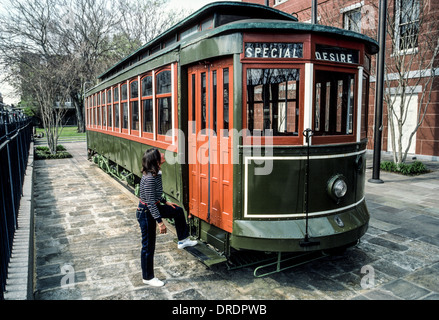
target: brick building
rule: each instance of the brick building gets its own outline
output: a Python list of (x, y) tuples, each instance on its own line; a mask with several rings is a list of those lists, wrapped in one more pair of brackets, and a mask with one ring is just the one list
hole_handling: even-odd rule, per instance
[[(383, 112), (383, 135), (382, 151), (400, 150), (402, 155), (407, 150), (409, 156), (420, 155), (437, 160), (439, 156), (439, 9), (439, 1), (429, 0), (388, 0), (388, 13), (386, 47), (385, 90)], [(378, 5), (379, 1), (365, 0), (318, 0), (317, 17), (317, 23), (360, 32), (377, 40), (377, 36), (379, 9)], [(244, 0), (242, 1), (267, 5), (297, 16), (300, 22), (311, 22), (311, 0)], [(372, 74), (370, 86), (369, 123), (368, 133), (369, 141), (368, 149), (373, 149), (373, 141), (375, 89), (375, 56), (372, 60)], [(396, 143), (392, 145), (392, 126)], [(409, 137), (416, 130), (410, 144)], [(393, 114), (393, 123), (387, 115)], [(402, 128), (398, 128), (398, 124), (403, 122)], [(405, 105), (401, 111), (400, 105)], [(401, 148), (397, 145), (400, 140)]]

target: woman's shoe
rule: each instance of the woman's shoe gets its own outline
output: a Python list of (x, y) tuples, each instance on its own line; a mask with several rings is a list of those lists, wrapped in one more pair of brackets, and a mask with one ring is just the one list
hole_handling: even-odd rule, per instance
[(186, 247), (190, 247), (194, 246), (198, 244), (198, 242), (194, 240), (190, 240), (189, 236), (188, 238), (185, 239), (181, 241), (178, 241), (178, 249), (182, 249)]
[(152, 278), (154, 279), (146, 280), (143, 279), (143, 283), (154, 287), (160, 287), (164, 285), (164, 282), (162, 281), (157, 278)]

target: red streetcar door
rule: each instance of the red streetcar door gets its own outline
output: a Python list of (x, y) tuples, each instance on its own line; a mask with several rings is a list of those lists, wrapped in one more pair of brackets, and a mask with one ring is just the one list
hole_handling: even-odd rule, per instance
[(189, 124), (188, 128), (189, 176), (189, 207), (190, 213), (228, 232), (232, 232), (233, 214), (233, 180), (232, 133), (228, 130), (232, 129), (233, 103), (232, 99), (233, 95), (233, 59), (225, 59), (214, 62), (193, 66), (188, 69), (188, 90)]

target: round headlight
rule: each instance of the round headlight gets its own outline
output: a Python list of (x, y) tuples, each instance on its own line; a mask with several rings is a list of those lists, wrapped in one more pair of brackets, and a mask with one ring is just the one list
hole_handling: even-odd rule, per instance
[(344, 197), (347, 191), (347, 186), (346, 182), (342, 179), (338, 178), (334, 183), (332, 189), (333, 194), (338, 198), (340, 198)]
[(340, 174), (338, 174), (334, 176), (328, 181), (327, 188), (328, 195), (335, 201), (338, 203), (340, 202), (342, 198), (346, 195), (348, 188), (345, 177)]

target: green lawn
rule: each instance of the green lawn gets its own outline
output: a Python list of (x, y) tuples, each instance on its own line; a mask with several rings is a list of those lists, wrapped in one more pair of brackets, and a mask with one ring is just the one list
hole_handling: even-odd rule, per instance
[[(77, 127), (75, 126), (67, 126), (65, 127), (64, 127), (60, 136), (60, 138), (67, 137), (85, 137), (86, 135), (86, 133), (77, 133)], [(37, 134), (41, 132), (43, 132), (45, 135), (45, 132), (43, 128), (36, 128), (36, 132)]]

